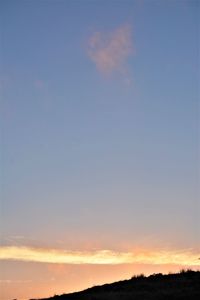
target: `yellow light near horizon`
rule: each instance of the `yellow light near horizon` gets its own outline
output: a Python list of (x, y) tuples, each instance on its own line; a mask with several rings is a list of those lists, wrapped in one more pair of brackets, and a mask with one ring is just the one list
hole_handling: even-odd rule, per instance
[(141, 263), (144, 264), (156, 264), (160, 265), (167, 264), (174, 264), (190, 266), (200, 266), (200, 261), (198, 258), (200, 255), (189, 250), (177, 251), (165, 251), (161, 250), (159, 251), (145, 250), (129, 252), (117, 252), (109, 250), (89, 251), (71, 251), (56, 249), (50, 249), (25, 247), (9, 246), (0, 247), (0, 260), (12, 260), (25, 261), (47, 263), (70, 264), (92, 264), (97, 265), (104, 264), (108, 265), (127, 264)]

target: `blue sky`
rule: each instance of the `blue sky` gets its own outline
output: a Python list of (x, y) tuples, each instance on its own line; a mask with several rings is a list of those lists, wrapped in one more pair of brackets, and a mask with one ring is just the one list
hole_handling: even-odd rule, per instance
[[(3, 136), (3, 188), (5, 200), (5, 230), (9, 235), (16, 231), (37, 234), (39, 224), (42, 226), (46, 219), (42, 217), (47, 206), (50, 219), (55, 220), (59, 231), (59, 221), (68, 217), (68, 208), (72, 210), (72, 218), (82, 219), (87, 206), (95, 220), (101, 207), (103, 216), (105, 211), (109, 211), (108, 221), (116, 219), (110, 212), (115, 202), (119, 208), (116, 218), (118, 224), (122, 207), (129, 216), (129, 222), (133, 221), (135, 208), (137, 218), (151, 218), (156, 227), (158, 215), (168, 223), (169, 219), (166, 209), (175, 209), (174, 223), (178, 218), (194, 218), (195, 195), (197, 156), (197, 87), (198, 83), (197, 56), (197, 10), (194, 2), (160, 4), (156, 2), (150, 4), (126, 1), (116, 4), (112, 1), (105, 5), (99, 2), (37, 2), (22, 2), (17, 4), (3, 3), (2, 62), (2, 78), (8, 78), (2, 93), (4, 115), (2, 120)], [(108, 78), (97, 69), (87, 54), (87, 43), (94, 32), (111, 32), (127, 23), (131, 28), (132, 38), (135, 54), (127, 58), (128, 75), (114, 74)], [(130, 78), (131, 84), (125, 84), (123, 76)], [(191, 231), (195, 230), (192, 224), (184, 223), (183, 228), (191, 226)], [(34, 210), (38, 216), (37, 220), (31, 217)], [(151, 211), (151, 207), (155, 207), (155, 214)], [(27, 221), (24, 229), (24, 217)], [(145, 219), (142, 226), (146, 227)], [(188, 208), (191, 213), (188, 217)]]
[(111, 1), (2, 1), (0, 5), (1, 31), (0, 64), (1, 121), (2, 210), (2, 245), (13, 244), (59, 247), (58, 241), (62, 242), (65, 247), (78, 250), (88, 246), (106, 249), (123, 250), (129, 247), (140, 246), (182, 249), (199, 247), (199, 209), (197, 172), (199, 167), (198, 154), (198, 108), (199, 68), (198, 62), (199, 32), (199, 1)]

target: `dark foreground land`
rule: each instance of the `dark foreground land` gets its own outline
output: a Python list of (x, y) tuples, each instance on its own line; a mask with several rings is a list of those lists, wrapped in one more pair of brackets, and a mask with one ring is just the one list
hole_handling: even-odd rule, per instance
[(48, 300), (152, 300), (179, 300), (177, 299), (186, 300), (200, 300), (200, 271), (192, 271), (182, 271), (177, 274), (161, 275), (163, 274), (154, 274), (147, 277), (142, 275), (138, 276), (134, 276), (132, 279), (128, 280), (121, 281), (110, 284), (106, 284), (101, 286), (96, 286), (83, 291), (69, 294), (65, 294), (48, 298)]

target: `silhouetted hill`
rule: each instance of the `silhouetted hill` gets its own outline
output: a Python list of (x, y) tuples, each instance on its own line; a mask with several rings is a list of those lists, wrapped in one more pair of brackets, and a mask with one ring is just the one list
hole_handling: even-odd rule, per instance
[(129, 280), (126, 280), (100, 286), (96, 286), (83, 291), (51, 297), (44, 300), (54, 300), (152, 300), (162, 300), (194, 300), (192, 299), (199, 300), (200, 298), (200, 271), (190, 271), (182, 271), (177, 274), (170, 274), (166, 275), (160, 274), (154, 274), (147, 277), (142, 275), (138, 276), (135, 276)]

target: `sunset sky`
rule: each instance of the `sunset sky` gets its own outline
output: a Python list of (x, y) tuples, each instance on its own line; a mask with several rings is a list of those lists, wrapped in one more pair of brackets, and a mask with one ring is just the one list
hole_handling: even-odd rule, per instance
[(198, 0), (61, 0), (1, 1), (0, 2), (0, 127), (1, 131), (0, 164), (0, 229), (0, 300), (36, 298), (84, 289), (91, 286), (128, 278), (135, 274), (177, 271), (185, 267), (200, 269), (200, 240), (199, 163), (198, 154), (199, 124), (199, 32), (200, 9)]

